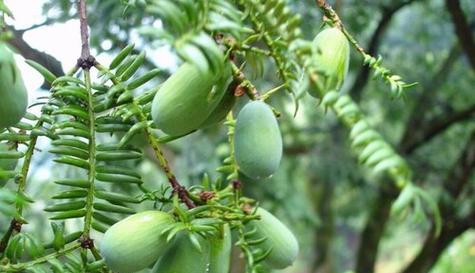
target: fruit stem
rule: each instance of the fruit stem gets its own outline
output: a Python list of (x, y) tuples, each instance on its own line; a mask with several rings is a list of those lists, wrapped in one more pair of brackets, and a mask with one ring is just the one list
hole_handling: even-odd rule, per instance
[(251, 100), (257, 100), (260, 98), (260, 94), (258, 92), (256, 87), (246, 78), (244, 74), (237, 66), (234, 62), (230, 62), (231, 64), (232, 71), (233, 77), (239, 86), (236, 88), (243, 88), (245, 92)]
[(356, 49), (359, 53), (360, 52), (363, 56), (368, 55), (365, 51), (358, 43), (354, 37), (347, 31), (343, 24), (338, 15), (331, 6), (331, 5), (326, 2), (326, 0), (317, 0), (315, 1), (317, 5), (323, 12), (327, 20), (331, 21), (332, 24), (336, 27), (340, 29), (350, 42)]

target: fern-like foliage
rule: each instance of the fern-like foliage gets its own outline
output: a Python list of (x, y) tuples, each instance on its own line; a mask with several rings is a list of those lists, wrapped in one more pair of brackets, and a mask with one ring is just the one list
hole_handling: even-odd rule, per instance
[[(156, 91), (156, 87), (134, 98), (133, 91), (152, 80), (160, 71), (153, 70), (138, 77), (132, 78), (143, 63), (145, 54), (130, 55), (132, 45), (124, 49), (112, 62), (113, 69), (104, 69), (96, 84), (91, 80), (89, 71), (85, 70), (75, 76), (77, 69), (73, 69), (68, 75), (56, 78), (42, 66), (31, 61), (28, 63), (44, 76), (52, 85), (50, 96), (41, 98), (32, 106), (41, 106), (41, 115), (37, 117), (29, 113), (25, 117), (35, 121), (35, 126), (23, 121), (0, 134), (0, 140), (14, 143), (13, 147), (27, 145), (26, 153), (10, 149), (0, 152), (0, 158), (24, 159), (23, 168), (18, 171), (2, 171), (1, 175), (3, 179), (15, 178), (19, 184), (19, 191), (14, 200), (6, 194), (3, 202), (12, 203), (17, 209), (4, 211), (20, 220), (24, 204), (30, 200), (25, 194), (26, 180), (35, 145), (38, 137), (50, 138), (52, 147), (49, 152), (55, 155), (54, 162), (75, 169), (74, 176), (66, 176), (53, 182), (62, 189), (52, 196), (53, 203), (44, 209), (51, 217), (54, 240), (43, 247), (32, 237), (25, 233), (18, 233), (12, 237), (5, 254), (11, 264), (6, 266), (5, 270), (15, 272), (26, 268), (34, 272), (44, 272), (45, 268), (55, 268), (55, 272), (94, 272), (103, 268), (104, 264), (101, 258), (95, 261), (81, 260), (77, 263), (66, 254), (80, 247), (87, 248), (91, 230), (104, 232), (122, 217), (110, 216), (114, 214), (126, 215), (135, 213), (132, 205), (149, 199), (147, 198), (137, 199), (124, 191), (131, 187), (137, 187), (146, 193), (141, 176), (133, 169), (128, 167), (127, 162), (143, 158), (141, 150), (133, 147), (128, 141), (137, 133), (151, 126), (147, 116), (150, 111), (150, 102)], [(82, 229), (66, 234), (61, 221), (73, 218), (83, 218), (84, 225)], [(35, 252), (27, 254), (33, 262), (21, 262), (26, 249)], [(56, 252), (42, 257), (44, 248), (54, 248)], [(123, 132), (123, 137), (118, 140), (109, 134)], [(54, 259), (61, 257), (61, 262)], [(80, 244), (74, 241), (80, 239)]]
[[(300, 39), (302, 35), (300, 27), (301, 17), (299, 14), (293, 14), (290, 9), (286, 0), (274, 0), (268, 1), (250, 0), (237, 1), (242, 8), (249, 19), (255, 32), (245, 40), (244, 44), (249, 44), (253, 42), (260, 41), (264, 42), (269, 51), (268, 55), (273, 59), (277, 68), (278, 74), (285, 87), (295, 98), (296, 94), (300, 93), (300, 81), (303, 71), (297, 63), (295, 59), (289, 52), (289, 48), (293, 41)], [(298, 105), (296, 101), (296, 112), (298, 109)]]
[[(149, 200), (170, 210), (177, 221), (163, 232), (169, 242), (178, 236), (187, 236), (194, 248), (201, 250), (200, 240), (222, 233), (225, 224), (238, 231), (238, 246), (245, 255), (248, 273), (255, 273), (264, 270), (260, 264), (272, 250), (258, 248), (266, 238), (253, 238), (254, 230), (248, 230), (246, 225), (249, 221), (257, 219), (255, 201), (243, 196), (240, 188), (238, 167), (234, 159), (233, 142), (235, 120), (231, 111), (226, 121), (230, 154), (217, 171), (225, 176), (212, 182), (206, 175), (200, 185), (186, 189), (178, 183), (158, 145), (173, 140), (181, 136), (157, 136), (151, 117), (152, 100), (159, 88), (153, 81), (162, 71), (154, 69), (137, 76), (146, 58), (145, 52), (134, 54), (134, 45), (128, 45), (108, 65), (94, 64), (100, 75), (93, 80), (89, 69), (76, 67), (65, 76), (57, 77), (37, 63), (28, 61), (52, 86), (49, 96), (41, 97), (32, 107), (41, 106), (41, 115), (27, 114), (24, 120), (11, 128), (0, 132), (0, 143), (6, 145), (7, 149), (0, 151), (0, 159), (23, 160), (21, 169), (0, 170), (0, 180), (15, 179), (18, 184), (17, 193), (0, 190), (0, 211), (15, 218), (11, 223), (26, 223), (22, 216), (23, 208), (32, 200), (26, 194), (28, 173), (38, 138), (50, 139), (54, 162), (74, 170), (74, 175), (68, 175), (51, 182), (58, 186), (45, 210), (50, 217), (53, 240), (43, 244), (29, 233), (13, 231), (16, 227), (10, 228), (7, 238), (8, 245), (3, 254), (6, 262), (0, 265), (1, 272), (107, 272), (104, 261), (94, 246), (91, 236), (92, 231), (104, 232), (124, 216), (135, 213), (134, 205)], [(141, 28), (141, 34), (153, 40), (166, 41), (184, 61), (194, 64), (204, 71), (221, 72), (227, 60), (232, 61), (235, 89), (246, 88), (251, 99), (266, 99), (284, 87), (296, 98), (308, 84), (301, 84), (313, 80), (319, 65), (305, 60), (312, 58), (307, 41), (303, 40), (299, 26), (301, 17), (293, 14), (286, 0), (207, 0), (203, 1), (183, 0), (123, 0), (123, 4), (140, 8), (157, 21), (153, 26)], [(395, 210), (405, 208), (411, 203), (426, 202), (431, 210), (437, 211), (426, 195), (411, 183), (411, 171), (405, 160), (367, 122), (359, 106), (349, 96), (330, 91), (320, 95), (320, 103), (325, 109), (330, 108), (350, 131), (351, 145), (358, 157), (359, 162), (377, 172), (383, 172), (391, 177), (398, 186), (407, 186)], [(254, 56), (268, 57), (273, 60), (282, 83), (261, 96), (243, 73), (236, 55), (252, 60)], [(142, 151), (133, 145), (138, 141), (147, 141), (171, 185), (152, 192), (146, 188), (140, 175), (128, 164), (143, 157)], [(364, 60), (391, 84), (394, 94), (398, 97), (407, 86), (402, 80), (380, 66), (380, 61), (368, 56)], [(82, 229), (66, 232), (63, 222), (69, 219), (82, 219)], [(141, 197), (127, 194), (127, 190), (135, 187), (144, 193)], [(0, 12), (9, 13), (3, 6), (0, 0)]]
[(364, 60), (364, 64), (369, 66), (370, 68), (374, 70), (374, 77), (383, 79), (390, 87), (391, 96), (397, 98), (405, 96), (405, 89), (417, 85), (417, 83), (412, 83), (408, 84), (402, 80), (401, 76), (394, 74), (392, 74), (390, 70), (382, 66), (382, 57), (380, 56), (377, 58), (365, 53), (363, 53)]
[(238, 39), (246, 29), (242, 27), (241, 19), (242, 15), (228, 0), (222, 1), (215, 0), (205, 1), (194, 1), (190, 0), (170, 1), (162, 1), (148, 0), (144, 7), (149, 14), (161, 20), (164, 24), (166, 30), (156, 27), (142, 27), (141, 33), (151, 38), (165, 40), (174, 48), (179, 56), (186, 61), (194, 64), (204, 71), (222, 71), (224, 66), (224, 57), (223, 53), (219, 48), (214, 39), (216, 35), (224, 33), (232, 35)]

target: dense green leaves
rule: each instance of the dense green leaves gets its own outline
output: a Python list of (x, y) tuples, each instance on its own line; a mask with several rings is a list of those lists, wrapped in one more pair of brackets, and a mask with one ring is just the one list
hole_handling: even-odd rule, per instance
[[(472, 122), (468, 121), (473, 97), (468, 91), (474, 82), (464, 61), (449, 65), (434, 80), (428, 75), (443, 65), (447, 44), (454, 44), (446, 18), (433, 16), (443, 11), (442, 1), (385, 1), (375, 4), (352, 0), (335, 7), (341, 17), (350, 42), (373, 36), (368, 50), (383, 54), (386, 65), (402, 77), (395, 75), (382, 65), (381, 58), (355, 51), (347, 82), (336, 90), (325, 88), (316, 101), (306, 95), (322, 74), (322, 62), (311, 63), (313, 51), (310, 41), (319, 30), (320, 20), (314, 1), (252, 0), (228, 1), (146, 0), (116, 1), (88, 1), (92, 43), (100, 53), (111, 43), (111, 51), (119, 52), (109, 65), (97, 64), (91, 70), (99, 70), (98, 77), (88, 81), (88, 72), (75, 68), (66, 76), (57, 77), (39, 64), (27, 61), (53, 88), (32, 104), (34, 114), (27, 113), (22, 121), (0, 132), (0, 141), (10, 149), (0, 152), (0, 160), (18, 160), (20, 166), (0, 171), (0, 180), (10, 179), (0, 193), (0, 217), (28, 220), (31, 224), (19, 233), (14, 230), (8, 248), (7, 263), (0, 265), (0, 270), (35, 272), (102, 272), (107, 263), (94, 249), (87, 249), (89, 235), (99, 246), (100, 240), (90, 229), (104, 232), (126, 215), (152, 208), (169, 212), (177, 223), (163, 232), (168, 243), (185, 235), (186, 253), (202, 253), (208, 249), (203, 239), (220, 231), (223, 223), (230, 223), (249, 272), (260, 272), (276, 252), (272, 247), (259, 247), (271, 242), (268, 232), (255, 237), (257, 229), (244, 230), (243, 225), (255, 222), (257, 200), (297, 231), (302, 251), (294, 270), (306, 270), (314, 254), (318, 257), (311, 271), (319, 271), (322, 264), (337, 272), (348, 271), (348, 264), (361, 264), (354, 257), (367, 261), (366, 256), (379, 249), (380, 266), (386, 266), (391, 253), (400, 253), (401, 246), (392, 246), (395, 237), (400, 245), (416, 232), (418, 237), (409, 239), (412, 245), (427, 233), (428, 242), (441, 242), (438, 236), (472, 215), (472, 191), (463, 186), (469, 160), (453, 169)], [(164, 135), (152, 121), (152, 99), (162, 91), (161, 78), (168, 70), (155, 68), (156, 59), (165, 57), (149, 49), (166, 44), (184, 63), (196, 65), (200, 70), (219, 74), (227, 60), (234, 62), (233, 81), (215, 110), (216, 118), (182, 134)], [(238, 171), (233, 142), (236, 115), (245, 102), (244, 94), (270, 103), (274, 115), (278, 116), (284, 144), (283, 160), (273, 177), (264, 183), (254, 183)], [(405, 102), (388, 102), (380, 93), (388, 88), (394, 97), (404, 96), (407, 83), (414, 80), (431, 82), (411, 115), (411, 109), (422, 90), (416, 89)], [(50, 1), (45, 6), (45, 13), (55, 21), (64, 21), (77, 12), (71, 1)], [(45, 254), (25, 231), (43, 233), (50, 226), (36, 223), (48, 217), (53, 220)], [(353, 239), (366, 221), (369, 228), (387, 227), (364, 233), (359, 256), (353, 246)], [(361, 96), (356, 90), (365, 87), (365, 64), (388, 86), (372, 81)], [(287, 97), (279, 94), (282, 89), (290, 90), (300, 105), (298, 113)], [(40, 201), (27, 210), (25, 190)], [(324, 10), (328, 25), (340, 26), (330, 10)], [(399, 5), (408, 6), (415, 3), (406, 13), (398, 13)], [(386, 239), (378, 249), (377, 234), (384, 234)], [(226, 121), (227, 137), (220, 121), (231, 111)], [(386, 225), (385, 215), (391, 215), (396, 224)], [(187, 210), (184, 196), (197, 208)], [(466, 13), (473, 10), (467, 2), (461, 1)], [(198, 257), (187, 272), (199, 268)], [(315, 103), (332, 112), (323, 115)], [(11, 15), (0, 0), (0, 11)], [(157, 172), (153, 164), (158, 162), (164, 172)], [(412, 231), (399, 234), (409, 224)], [(6, 232), (9, 225), (2, 225), (0, 232)], [(256, 164), (269, 161), (263, 156)], [(138, 46), (127, 45), (131, 38)], [(179, 181), (185, 188), (172, 186)], [(450, 272), (450, 266), (444, 266), (444, 272)], [(247, 154), (256, 152), (250, 147)]]

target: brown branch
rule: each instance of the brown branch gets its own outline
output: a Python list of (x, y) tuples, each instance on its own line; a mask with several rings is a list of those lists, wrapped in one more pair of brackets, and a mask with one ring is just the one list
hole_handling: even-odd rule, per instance
[[(461, 121), (469, 117), (470, 108), (464, 110), (447, 116), (441, 116), (436, 119), (424, 123), (424, 112), (430, 107), (434, 90), (438, 88), (445, 80), (449, 74), (450, 70), (460, 54), (459, 48), (456, 44), (451, 50), (448, 56), (439, 69), (425, 86), (421, 96), (409, 118), (409, 122), (399, 146), (399, 150), (406, 155), (410, 155), (419, 147), (427, 141), (442, 132), (452, 124), (456, 122)], [(357, 272), (373, 272), (379, 243), (383, 235), (386, 223), (389, 219), (391, 205), (397, 197), (399, 193), (398, 189), (393, 188), (390, 194), (380, 189), (375, 205), (362, 234), (361, 242), (365, 242), (364, 246), (361, 246), (358, 253)]]
[(23, 33), (40, 28), (44, 26), (46, 26), (57, 23), (58, 22), (62, 22), (65, 20), (60, 20), (57, 18), (47, 18), (46, 20), (41, 23), (32, 25), (28, 27), (23, 29), (19, 29), (17, 30), (18, 32), (23, 34)]
[(453, 204), (460, 195), (467, 184), (469, 183), (471, 175), (475, 172), (475, 131), (473, 131), (468, 141), (464, 148), (462, 153), (452, 169), (450, 173), (443, 183), (443, 186), (446, 192), (450, 195), (451, 199), (441, 199), (445, 202), (440, 202), (441, 211), (442, 215), (446, 215), (449, 216), (455, 213), (450, 211), (453, 209)]
[[(426, 122), (422, 129), (417, 129), (413, 132), (414, 136), (407, 141), (401, 149), (407, 153), (413, 151), (436, 136), (443, 132), (452, 125), (458, 122), (462, 122), (471, 118), (475, 115), (475, 104), (462, 110), (448, 114), (443, 114), (432, 119)], [(417, 130), (421, 130), (418, 133)], [(410, 132), (407, 133), (410, 134)]]
[(81, 57), (78, 59), (77, 66), (82, 68), (88, 70), (93, 66), (97, 64), (95, 59), (90, 53), (89, 36), (88, 29), (87, 8), (85, 0), (78, 0), (77, 4), (77, 8), (79, 16), (80, 23), (81, 41), (82, 46), (81, 47)]
[[(408, 0), (406, 1), (402, 1), (391, 7), (382, 7), (382, 15), (380, 20), (370, 39), (367, 49), (367, 53), (373, 56), (377, 55), (381, 40), (385, 33), (395, 14), (399, 11), (404, 7), (418, 0)], [(361, 67), (355, 80), (352, 87), (349, 92), (356, 101), (359, 101), (361, 97), (362, 91), (367, 84), (369, 79), (371, 68), (365, 65)]]
[(475, 226), (475, 208), (465, 217), (461, 218), (457, 218), (455, 209), (456, 203), (455, 201), (469, 182), (471, 176), (475, 169), (475, 130), (467, 143), (460, 157), (445, 180), (443, 185), (450, 198), (441, 198), (438, 204), (440, 208), (443, 224), (440, 236), (437, 237), (433, 236), (435, 229), (434, 225), (428, 234), (424, 243), (420, 251), (415, 258), (405, 269), (402, 273), (409, 273), (416, 272), (425, 273), (429, 271), (438, 259), (441, 254), (450, 243), (461, 234), (470, 228)]
[[(461, 111), (453, 113), (449, 115), (442, 115), (424, 123), (424, 114), (431, 104), (431, 97), (434, 91), (446, 78), (449, 74), (450, 69), (457, 59), (460, 53), (457, 46), (454, 46), (449, 55), (440, 68), (426, 85), (419, 100), (410, 116), (408, 125), (399, 146), (399, 150), (406, 155), (410, 155), (419, 147), (442, 132), (453, 124), (467, 119), (475, 113), (475, 106), (469, 107)], [(398, 196), (399, 190), (394, 188), (390, 191), (384, 191), (380, 189), (376, 202), (371, 213), (368, 218), (369, 219), (363, 231), (361, 241), (366, 243), (359, 248), (356, 272), (373, 272), (379, 243), (383, 235), (386, 223), (389, 219), (391, 205)], [(406, 271), (409, 272), (420, 272), (418, 271)], [(385, 187), (384, 184), (379, 187)]]
[(450, 74), (453, 66), (459, 57), (461, 52), (457, 42), (452, 47), (446, 59), (442, 63), (437, 71), (425, 85), (408, 119), (408, 123), (399, 145), (400, 149), (402, 153), (409, 154), (423, 143), (415, 140), (417, 139), (426, 138), (423, 136), (417, 136), (417, 134), (425, 134), (423, 127), (431, 124), (431, 122), (425, 122), (425, 114), (432, 104), (434, 96), (434, 91), (442, 85)]
[(391, 206), (399, 193), (399, 189), (397, 189), (393, 183), (383, 183), (387, 181), (382, 181), (384, 182), (379, 184), (377, 196), (373, 204), (372, 210), (368, 216), (368, 220), (361, 234), (359, 248), (357, 254), (357, 258), (355, 270), (356, 273), (370, 273), (374, 272), (374, 268), (377, 257), (380, 242), (385, 230), (386, 225), (390, 215)]
[[(10, 28), (11, 33), (13, 34), (13, 38), (8, 41), (9, 44), (18, 51), (18, 53), (26, 59), (32, 60), (40, 64), (46, 68), (50, 71), (56, 76), (61, 76), (65, 74), (62, 67), (61, 62), (52, 56), (46, 53), (33, 48), (23, 39), (23, 32)], [(43, 84), (42, 88), (48, 89), (50, 85), (46, 84)]]
[(23, 223), (15, 219), (14, 218), (11, 222), (9, 227), (7, 231), (2, 238), (0, 242), (0, 253), (3, 253), (0, 256), (1, 259), (3, 256), (3, 254), (8, 245), (10, 239), (14, 233), (15, 232), (20, 232), (22, 227)]
[(87, 12), (86, 4), (85, 0), (78, 0), (77, 5), (78, 3), (78, 7), (77, 7), (79, 15), (80, 24), (81, 38), (82, 45), (81, 52), (81, 58), (85, 60), (89, 58), (90, 54), (88, 29)]
[(456, 34), (460, 42), (461, 46), (465, 52), (472, 67), (475, 71), (475, 42), (472, 35), (470, 26), (464, 13), (461, 7), (459, 0), (447, 0), (445, 1), (447, 9), (452, 17), (452, 21), (454, 25)]
[[(466, 220), (455, 219), (457, 220), (451, 220), (445, 221), (440, 234), (437, 238), (433, 236), (428, 236), (425, 241), (422, 248), (415, 258), (401, 273), (425, 273), (429, 272), (432, 267), (436, 263), (440, 256), (449, 244), (456, 238), (470, 228), (470, 223)], [(475, 217), (473, 213), (471, 217)]]

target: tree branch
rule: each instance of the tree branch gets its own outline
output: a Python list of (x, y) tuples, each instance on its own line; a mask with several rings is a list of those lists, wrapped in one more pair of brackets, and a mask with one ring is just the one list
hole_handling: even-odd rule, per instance
[[(460, 54), (458, 46), (454, 45), (450, 51), (449, 55), (431, 79), (426, 85), (419, 100), (409, 118), (409, 121), (402, 139), (399, 145), (399, 150), (408, 156), (412, 154), (418, 147), (444, 130), (454, 123), (468, 118), (471, 114), (467, 113), (473, 110), (471, 108), (446, 116), (441, 116), (436, 119), (424, 123), (424, 112), (430, 105), (432, 101), (431, 96), (436, 88), (442, 84), (449, 74), (450, 70)], [(375, 204), (362, 234), (361, 241), (365, 243), (364, 247), (360, 247), (358, 254), (357, 267), (357, 273), (362, 272), (373, 272), (379, 243), (383, 235), (386, 223), (389, 219), (391, 206), (399, 193), (399, 189), (393, 188), (391, 192), (380, 190)], [(379, 187), (385, 187), (384, 185)]]
[[(402, 150), (407, 153), (413, 151), (419, 147), (444, 131), (452, 125), (458, 122), (464, 121), (469, 119), (474, 116), (475, 112), (475, 104), (462, 110), (448, 114), (443, 114), (432, 119), (426, 122), (422, 129), (420, 129), (418, 134), (418, 130), (412, 131), (413, 137), (407, 140), (402, 147)], [(411, 132), (408, 132), (409, 135)]]
[(430, 270), (446, 247), (457, 237), (468, 229), (475, 225), (475, 207), (465, 218), (457, 218), (455, 208), (455, 201), (468, 183), (475, 168), (475, 130), (470, 137), (460, 157), (457, 161), (452, 170), (445, 180), (442, 186), (451, 198), (440, 198), (439, 205), (443, 221), (443, 225), (441, 233), (438, 237), (433, 236), (436, 228), (433, 226), (426, 239), (420, 251), (415, 258), (405, 269), (402, 273), (413, 273), (411, 272), (426, 273)]
[[(10, 30), (13, 34), (13, 38), (8, 41), (11, 46), (17, 50), (19, 54), (23, 56), (26, 59), (32, 60), (40, 64), (46, 68), (50, 71), (56, 76), (61, 76), (65, 74), (62, 67), (61, 62), (52, 56), (46, 53), (33, 48), (23, 39), (23, 31), (20, 31), (10, 28)], [(50, 85), (46, 84), (43, 84), (42, 88), (48, 89)]]
[(80, 25), (81, 37), (82, 46), (81, 53), (81, 57), (84, 61), (90, 57), (89, 38), (88, 28), (87, 13), (86, 3), (85, 0), (78, 0), (78, 5), (77, 9), (79, 14)]
[[(460, 235), (470, 228), (469, 223), (465, 220), (456, 219), (458, 220), (451, 220), (449, 221), (445, 220), (440, 235), (436, 238), (431, 235), (427, 236), (427, 237), (422, 248), (415, 258), (401, 273), (426, 273), (430, 271), (430, 270), (437, 261), (442, 253), (451, 242)], [(471, 217), (475, 217), (474, 213)], [(433, 232), (429, 233), (433, 235)]]
[[(373, 56), (377, 55), (377, 54), (381, 40), (385, 33), (389, 25), (395, 14), (399, 11), (404, 7), (418, 0), (405, 0), (407, 1), (402, 1), (391, 7), (382, 7), (382, 15), (380, 20), (370, 39), (367, 49), (367, 53)], [(362, 91), (368, 82), (371, 69), (367, 65), (361, 67), (355, 80), (349, 92), (356, 101), (359, 101), (361, 97)]]
[(475, 42), (472, 36), (470, 26), (464, 13), (460, 5), (459, 0), (446, 0), (445, 2), (448, 11), (452, 17), (452, 21), (454, 25), (456, 34), (460, 42), (461, 46), (465, 52), (472, 67), (475, 71)]
[(17, 30), (18, 32), (23, 34), (24, 33), (32, 30), (53, 24), (62, 21), (55, 18), (47, 18), (46, 20), (41, 23), (32, 25), (29, 27), (23, 29), (19, 29)]
[(445, 180), (443, 184), (445, 191), (449, 194), (451, 198), (450, 200), (442, 199), (445, 202), (441, 202), (440, 206), (442, 215), (448, 215), (455, 214), (451, 211), (453, 203), (459, 196), (462, 192), (464, 188), (470, 181), (471, 174), (475, 172), (475, 131), (473, 131), (461, 155), (455, 164), (447, 178)]
[[(457, 42), (452, 47), (447, 57), (443, 62), (438, 70), (424, 86), (424, 88), (408, 119), (408, 123), (399, 145), (402, 153), (410, 154), (414, 150), (423, 143), (414, 140), (424, 138), (423, 136), (416, 137), (417, 134), (425, 134), (424, 130), (420, 129), (422, 128), (425, 120), (425, 112), (430, 106), (432, 102), (434, 91), (435, 90), (442, 85), (449, 75), (452, 68), (456, 61), (459, 57), (461, 52)], [(429, 121), (424, 124), (431, 124)]]
[(361, 235), (357, 256), (355, 272), (358, 273), (370, 273), (374, 272), (374, 268), (377, 257), (380, 242), (385, 230), (386, 224), (390, 216), (390, 212), (392, 204), (399, 194), (399, 191), (393, 183), (381, 183), (378, 189), (376, 200), (374, 202), (366, 224)]

